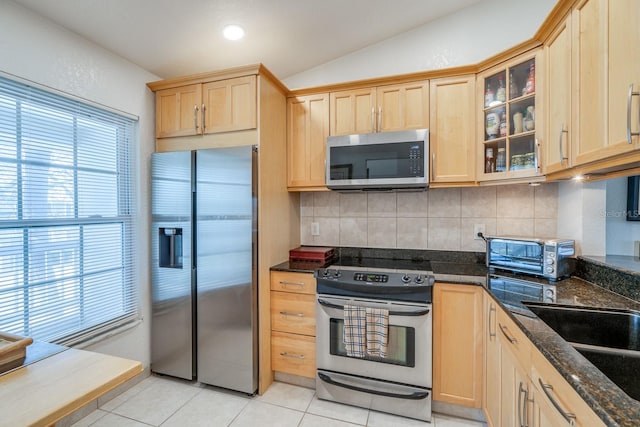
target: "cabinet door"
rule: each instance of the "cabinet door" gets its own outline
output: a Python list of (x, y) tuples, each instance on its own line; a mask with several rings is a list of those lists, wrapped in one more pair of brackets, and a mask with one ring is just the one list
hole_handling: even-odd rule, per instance
[(203, 127), (205, 133), (215, 133), (233, 131), (256, 128), (256, 75), (212, 82), (203, 85), (203, 101), (205, 110)]
[(287, 99), (287, 131), (288, 189), (308, 189), (312, 187), (325, 188), (325, 154), (326, 138), (329, 133), (329, 94), (318, 94)]
[[(629, 90), (631, 84), (633, 92), (640, 92), (640, 31), (637, 27), (640, 23), (640, 2), (636, 0), (609, 0), (608, 6), (608, 138), (611, 145), (621, 144), (621, 150), (627, 150), (640, 148), (640, 136), (632, 136), (631, 146), (628, 141), (627, 114)], [(639, 109), (640, 105), (640, 97), (635, 96), (631, 103), (630, 124), (631, 132), (638, 132), (640, 127)]]
[(575, 390), (537, 349), (533, 349), (532, 356), (531, 380), (537, 389), (535, 398), (539, 405), (546, 407), (545, 413), (547, 418), (560, 421), (548, 425), (567, 425), (567, 420), (573, 420), (575, 426), (591, 427), (604, 426), (603, 422)]
[(534, 383), (530, 383), (531, 403), (531, 427), (538, 427), (561, 426), (568, 425), (567, 421), (562, 416), (543, 395), (541, 389)]
[(569, 16), (556, 30), (545, 44), (544, 50), (547, 68), (546, 109), (547, 131), (545, 141), (545, 148), (542, 152), (545, 156), (544, 173), (547, 174), (570, 167), (571, 123), (571, 17)]
[(500, 408), (501, 398), (501, 389), (499, 380), (501, 373), (500, 345), (497, 335), (497, 305), (493, 299), (485, 294), (484, 297), (484, 305), (485, 325), (484, 329), (485, 351), (485, 372), (484, 376), (485, 380), (484, 401), (484, 412), (487, 420), (487, 424), (491, 427), (499, 427), (501, 421)]
[(404, 84), (382, 86), (377, 88), (376, 93), (377, 110), (376, 113), (376, 132), (429, 128), (429, 84), (428, 80)]
[(200, 112), (202, 96), (202, 84), (195, 84), (181, 87), (156, 91), (156, 138), (162, 138), (193, 135), (201, 133), (200, 124), (201, 119)]
[(527, 413), (525, 407), (527, 405), (528, 383), (527, 371), (522, 368), (516, 355), (511, 350), (508, 344), (503, 342), (500, 347), (501, 372), (500, 374), (501, 396), (501, 426), (524, 426), (529, 425)]
[(476, 181), (475, 166), (476, 161), (474, 113), (475, 103), (475, 79), (472, 75), (466, 77), (432, 80), (430, 84), (430, 123), (431, 181), (436, 182), (465, 182)]
[(605, 128), (606, 108), (607, 100), (605, 96), (606, 76), (606, 59), (604, 58), (605, 46), (606, 0), (584, 0), (574, 8), (572, 18), (573, 44), (572, 48), (575, 83), (575, 93), (573, 99), (573, 108), (575, 112), (575, 123), (573, 127), (575, 134), (573, 139), (575, 164), (580, 164), (599, 159), (603, 155), (601, 151), (604, 147), (606, 141)]
[(436, 283), (434, 288), (433, 303), (434, 312), (433, 323), (433, 396), (434, 400), (456, 404), (474, 408), (481, 408), (482, 398), (482, 287), (476, 286)]
[(335, 135), (365, 133), (370, 133), (375, 132), (375, 116), (374, 112), (375, 100), (375, 89), (371, 88), (334, 92), (330, 94), (330, 134)]
[(496, 66), (478, 75), (476, 104), (480, 106), (478, 120), (478, 136), (481, 142), (477, 157), (477, 177), (479, 181), (506, 180), (525, 178), (542, 177), (543, 158), (540, 143), (544, 138), (544, 109), (545, 65), (543, 49), (530, 53), (526, 53), (507, 62)]

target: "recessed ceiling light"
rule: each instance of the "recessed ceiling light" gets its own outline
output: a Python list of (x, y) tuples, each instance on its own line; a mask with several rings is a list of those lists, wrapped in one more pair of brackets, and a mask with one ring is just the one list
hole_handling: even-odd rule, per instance
[(238, 40), (242, 38), (244, 34), (244, 29), (237, 25), (228, 25), (224, 27), (223, 32), (224, 37), (229, 40)]

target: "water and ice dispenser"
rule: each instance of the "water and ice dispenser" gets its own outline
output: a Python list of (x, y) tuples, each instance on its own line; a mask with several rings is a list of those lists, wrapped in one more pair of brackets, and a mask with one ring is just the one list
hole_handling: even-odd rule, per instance
[(159, 230), (159, 267), (183, 269), (183, 243), (182, 228), (169, 228), (161, 227)]

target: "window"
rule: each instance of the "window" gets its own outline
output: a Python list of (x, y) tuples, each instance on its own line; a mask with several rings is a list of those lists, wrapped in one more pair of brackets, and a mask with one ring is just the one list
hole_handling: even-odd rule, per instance
[(136, 319), (138, 315), (137, 293), (134, 286), (133, 255), (133, 223), (132, 140), (135, 124), (133, 119), (27, 85), (0, 77), (0, 330), (45, 341), (69, 343), (71, 339), (86, 338), (101, 331)]

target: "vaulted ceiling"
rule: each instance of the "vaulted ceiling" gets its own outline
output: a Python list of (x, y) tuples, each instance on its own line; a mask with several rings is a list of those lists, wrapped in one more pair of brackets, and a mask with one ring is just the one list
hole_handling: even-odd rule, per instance
[[(190, 0), (13, 0), (18, 3), (155, 74), (162, 78), (166, 78), (262, 62), (280, 78), (285, 78), (327, 62), (390, 37), (412, 29), (483, 0)], [(238, 24), (245, 28), (246, 35), (241, 41), (229, 41), (222, 37), (222, 28), (228, 24)]]

